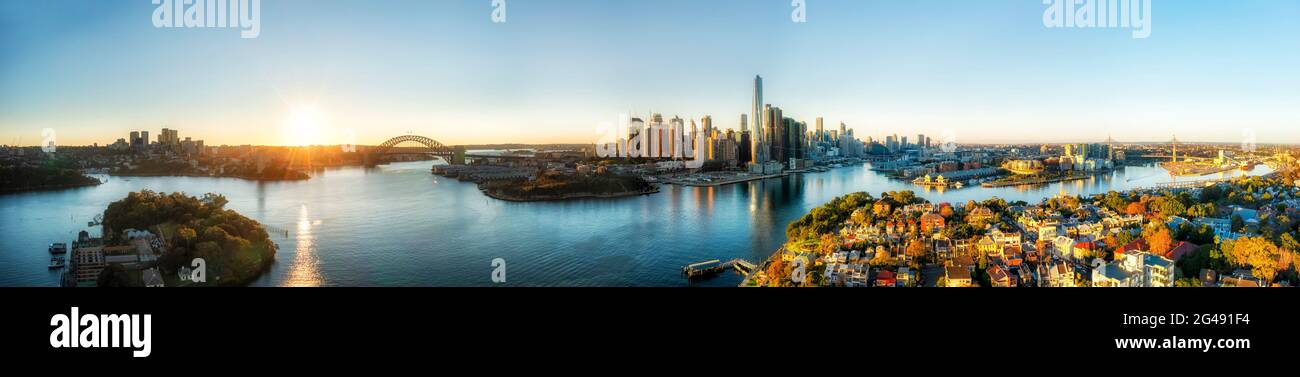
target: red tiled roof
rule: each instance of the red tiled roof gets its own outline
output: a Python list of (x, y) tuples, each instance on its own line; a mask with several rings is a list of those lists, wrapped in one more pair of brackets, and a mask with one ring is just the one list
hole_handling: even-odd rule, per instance
[(1116, 255), (1121, 255), (1126, 252), (1131, 251), (1135, 251), (1146, 250), (1150, 248), (1144, 239), (1140, 238), (1127, 244), (1116, 250)]
[(1167, 253), (1163, 256), (1172, 260), (1176, 261), (1184, 255), (1193, 251), (1199, 246), (1189, 242), (1184, 241), (1179, 243)]

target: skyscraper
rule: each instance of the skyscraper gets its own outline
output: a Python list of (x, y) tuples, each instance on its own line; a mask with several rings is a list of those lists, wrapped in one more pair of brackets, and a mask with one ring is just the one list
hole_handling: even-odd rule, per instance
[(741, 132), (745, 132), (748, 131), (748, 123), (747, 121), (748, 115), (742, 113), (740, 116), (740, 128), (739, 128)]
[(768, 124), (765, 120), (763, 110), (762, 80), (761, 76), (756, 75), (754, 81), (752, 110), (751, 113), (752, 124), (755, 124), (754, 132), (751, 136), (751, 141), (752, 145), (751, 150), (753, 154), (751, 161), (760, 164), (766, 162), (766, 141), (764, 129)]
[(819, 142), (824, 139), (823, 117), (816, 117), (815, 134), (815, 140)]
[(784, 123), (782, 110), (778, 107), (767, 104), (765, 107), (762, 117), (764, 124), (763, 128), (758, 131), (761, 142), (756, 143), (756, 148), (761, 150), (756, 152), (758, 156), (756, 163), (766, 163), (767, 161), (776, 160), (780, 162), (781, 157), (780, 152), (783, 146), (780, 142), (783, 137)]

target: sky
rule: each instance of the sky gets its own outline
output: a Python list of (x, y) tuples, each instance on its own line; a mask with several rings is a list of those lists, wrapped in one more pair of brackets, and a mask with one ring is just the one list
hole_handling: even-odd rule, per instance
[(164, 126), (212, 145), (378, 144), (396, 135), (417, 134), (448, 144), (596, 142), (600, 125), (616, 123), (623, 112), (644, 117), (651, 112), (694, 119), (710, 114), (716, 126), (738, 128), (740, 114), (749, 112), (753, 76), (763, 75), (766, 101), (810, 125), (821, 116), (828, 128), (844, 122), (860, 137), (890, 135), (950, 135), (957, 143), (1102, 141), (1109, 135), (1121, 142), (1169, 140), (1235, 142), (1252, 133), (1260, 144), (1300, 142), (1300, 0), (1153, 0), (1149, 38), (1134, 39), (1130, 29), (1047, 28), (1042, 0), (937, 1), (806, 0), (804, 23), (793, 22), (791, 0), (506, 0), (505, 22), (493, 23), (493, 0), (262, 0), (258, 38), (241, 38), (237, 29), (155, 28), (151, 19), (156, 7), (149, 0), (0, 0), (0, 145), (38, 145), (44, 128), (55, 129), (59, 145), (108, 144), (138, 128), (156, 136)]

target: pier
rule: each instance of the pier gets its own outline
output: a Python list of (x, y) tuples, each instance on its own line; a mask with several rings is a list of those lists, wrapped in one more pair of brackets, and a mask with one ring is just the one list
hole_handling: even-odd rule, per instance
[(739, 273), (743, 274), (747, 274), (757, 269), (755, 264), (739, 258), (723, 262), (717, 259), (695, 263), (683, 267), (682, 274), (690, 280), (695, 280), (710, 277), (729, 269), (733, 269)]

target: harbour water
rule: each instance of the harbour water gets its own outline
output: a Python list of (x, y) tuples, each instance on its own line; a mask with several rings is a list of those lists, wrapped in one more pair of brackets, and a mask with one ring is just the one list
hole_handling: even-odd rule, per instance
[[(141, 189), (199, 195), (210, 192), (226, 195), (229, 207), (264, 224), (280, 248), (274, 267), (254, 285), (270, 286), (491, 286), (492, 259), (506, 260), (506, 286), (680, 286), (690, 284), (679, 275), (681, 266), (704, 260), (742, 258), (755, 262), (764, 259), (784, 242), (784, 227), (814, 207), (846, 193), (911, 190), (934, 202), (962, 202), (993, 197), (1033, 202), (1061, 193), (1088, 194), (1150, 186), (1163, 182), (1221, 178), (1245, 173), (1236, 170), (1203, 177), (1173, 177), (1157, 166), (1134, 166), (1091, 179), (1032, 187), (968, 188), (940, 192), (879, 176), (864, 165), (716, 187), (664, 186), (660, 193), (628, 198), (522, 203), (500, 201), (483, 196), (474, 184), (430, 175), (431, 162), (403, 162), (373, 168), (341, 167), (314, 172), (310, 181), (258, 182), (226, 178), (97, 176), (107, 183), (94, 187), (0, 196), (0, 286), (57, 286), (58, 271), (49, 269), (48, 243), (73, 241), (78, 231), (87, 230), (97, 236), (100, 229), (85, 226), (110, 203)], [(740, 278), (728, 272), (698, 285), (735, 287)], [(1248, 174), (1267, 174), (1270, 168), (1261, 165)]]

